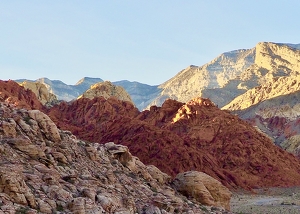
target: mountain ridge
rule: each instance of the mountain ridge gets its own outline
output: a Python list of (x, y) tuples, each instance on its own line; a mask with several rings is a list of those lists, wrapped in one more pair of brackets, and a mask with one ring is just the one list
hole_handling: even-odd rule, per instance
[[(266, 82), (271, 78), (287, 75), (291, 69), (290, 65), (297, 65), (297, 61), (287, 63), (286, 55), (286, 51), (290, 51), (289, 54), (294, 55), (294, 51), (299, 52), (300, 44), (279, 43), (265, 42), (260, 42), (254, 48), (248, 49), (242, 49), (225, 52), (209, 62), (201, 66), (192, 65), (182, 70), (173, 77), (161, 84), (153, 86), (137, 82), (131, 82), (127, 80), (112, 82), (115, 84), (123, 87), (131, 96), (135, 104), (140, 110), (149, 109), (151, 105), (155, 105), (160, 106), (167, 98), (175, 99), (182, 102), (186, 102), (194, 97), (201, 96), (209, 98), (220, 107), (225, 106), (235, 98), (248, 90)], [(49, 82), (49, 78), (43, 81), (48, 84), (48, 89), (52, 92), (57, 89), (50, 89), (51, 85), (60, 84), (61, 90), (60, 95), (57, 95), (58, 99), (69, 101), (78, 97), (92, 85), (98, 81), (102, 82), (103, 80), (99, 78), (84, 77), (74, 85), (63, 85), (62, 82)], [(281, 70), (274, 71), (271, 64), (278, 63), (279, 60), (283, 66)], [(274, 53), (276, 50), (278, 54), (269, 55), (270, 52)], [(271, 57), (273, 56), (277, 57), (272, 61)], [(43, 82), (42, 78), (36, 81)], [(222, 92), (222, 96), (218, 95)], [(79, 85), (82, 85), (80, 89)]]

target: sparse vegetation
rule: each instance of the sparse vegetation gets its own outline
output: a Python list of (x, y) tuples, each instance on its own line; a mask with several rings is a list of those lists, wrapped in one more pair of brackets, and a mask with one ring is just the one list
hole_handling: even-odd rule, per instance
[(31, 209), (28, 207), (20, 207), (16, 210), (15, 214), (25, 214)]
[(27, 116), (22, 119), (26, 122), (25, 123), (31, 126), (33, 125), (33, 124), (31, 120), (32, 118), (28, 116)]
[(64, 211), (64, 207), (60, 204), (57, 204), (56, 210), (59, 211)]
[(204, 206), (200, 206), (201, 210), (205, 212), (208, 212), (208, 209)]

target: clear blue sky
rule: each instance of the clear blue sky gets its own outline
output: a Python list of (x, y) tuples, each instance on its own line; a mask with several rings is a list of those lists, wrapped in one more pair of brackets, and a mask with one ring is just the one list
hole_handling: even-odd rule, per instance
[(33, 0), (0, 1), (0, 79), (4, 80), (21, 78), (34, 79), (45, 77), (52, 79), (58, 79), (68, 84), (74, 84), (83, 77), (97, 77), (111, 81), (124, 80), (137, 81), (151, 85), (163, 83), (191, 64), (200, 66), (210, 61), (221, 53), (232, 50), (252, 48), (260, 41), (282, 42), (300, 44), (300, 16), (299, 12), (300, 0), (211, 0), (153, 0), (149, 1), (137, 0), (88, 0), (84, 1), (68, 0), (53, 0), (49, 1)]

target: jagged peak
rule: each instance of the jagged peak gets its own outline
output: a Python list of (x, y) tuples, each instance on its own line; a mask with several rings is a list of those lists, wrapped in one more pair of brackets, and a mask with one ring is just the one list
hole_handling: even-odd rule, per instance
[(100, 82), (104, 81), (100, 78), (86, 77), (84, 77), (78, 81), (75, 85), (79, 85), (87, 81), (90, 82)]

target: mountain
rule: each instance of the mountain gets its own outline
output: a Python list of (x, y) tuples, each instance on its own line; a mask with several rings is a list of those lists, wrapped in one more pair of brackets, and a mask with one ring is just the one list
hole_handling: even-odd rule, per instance
[(99, 78), (84, 77), (75, 84), (75, 88), (79, 91), (79, 94), (81, 94), (87, 90), (93, 85), (100, 82), (103, 82), (103, 80)]
[(260, 129), (270, 137), (276, 144), (281, 146), (294, 154), (299, 155), (300, 148), (297, 142), (300, 135), (296, 128), (299, 120), (299, 111), (297, 105), (293, 101), (291, 97), (296, 97), (299, 90), (300, 58), (300, 44), (296, 44), (264, 42), (260, 42), (253, 49), (244, 49), (223, 53), (215, 59), (208, 63), (202, 66), (190, 66), (180, 72), (175, 76), (166, 82), (158, 86), (150, 86), (135, 82), (124, 81), (116, 82), (116, 84), (123, 85), (132, 97), (133, 101), (139, 110), (150, 109), (152, 105), (161, 106), (165, 100), (171, 98), (183, 102), (187, 102), (191, 99), (199, 96), (208, 98), (212, 101), (219, 107), (225, 110), (230, 110)]
[(56, 95), (57, 99), (60, 100), (70, 101), (77, 98), (78, 96), (82, 95), (85, 91), (89, 89), (91, 85), (92, 85), (99, 82), (103, 82), (103, 80), (99, 78), (95, 78), (85, 77), (80, 80), (74, 85), (68, 85), (63, 82), (59, 80), (51, 80), (47, 78), (42, 78), (35, 80), (20, 79), (16, 80), (15, 81), (21, 84), (23, 82), (37, 82), (42, 84), (45, 85), (49, 93)]
[(146, 108), (155, 97), (157, 97), (161, 90), (161, 89), (158, 88), (158, 86), (153, 86), (137, 82), (131, 82), (127, 80), (122, 80), (124, 81), (117, 81), (112, 83), (115, 85), (122, 86), (129, 94), (134, 102), (136, 107), (140, 110), (142, 110)]
[[(0, 213), (75, 213), (79, 214), (90, 213), (217, 213), (230, 213), (223, 208), (230, 209), (229, 205), (231, 192), (218, 181), (203, 173), (197, 172), (186, 172), (178, 175), (175, 180), (152, 165), (145, 165), (136, 157), (131, 154), (127, 147), (109, 142), (105, 144), (91, 143), (78, 139), (68, 131), (61, 131), (47, 115), (38, 110), (18, 109), (8, 102), (0, 102), (0, 108), (1, 115), (0, 120), (0, 198), (1, 202)], [(14, 98), (21, 91), (25, 92), (24, 88), (20, 87), (12, 92)]]
[(184, 171), (193, 170), (204, 172), (220, 181), (229, 188), (242, 188), (246, 189), (279, 186), (293, 186), (300, 185), (300, 160), (276, 146), (268, 137), (246, 122), (233, 115), (228, 111), (222, 111), (208, 99), (196, 98), (186, 103), (182, 103), (174, 100), (166, 100), (162, 107), (152, 106), (150, 110), (140, 111), (128, 102), (120, 101), (113, 97), (106, 99), (102, 97), (91, 99), (82, 98), (70, 103), (61, 103), (46, 111), (50, 118), (63, 130), (69, 130), (79, 138), (87, 141), (100, 143), (113, 142), (127, 146), (133, 154), (137, 156), (143, 163), (154, 165), (164, 172), (173, 176)]
[(129, 94), (125, 91), (123, 87), (114, 85), (110, 82), (108, 81), (104, 81), (106, 82), (101, 82), (94, 84), (87, 90), (81, 95), (76, 99), (85, 98), (94, 99), (92, 98), (101, 96), (107, 99), (108, 98), (112, 96), (113, 96), (120, 100), (125, 101), (132, 102), (130, 103), (134, 104)]
[[(252, 67), (251, 72), (259, 74), (259, 71), (264, 71), (262, 75), (257, 75), (257, 81), (259, 85), (247, 91), (234, 99), (228, 104), (222, 108), (232, 111), (255, 126), (256, 126), (273, 139), (275, 143), (300, 157), (300, 150), (298, 138), (299, 134), (298, 124), (300, 120), (299, 98), (300, 90), (300, 45), (265, 43), (257, 47), (255, 63)], [(242, 74), (246, 75), (248, 71), (247, 70)]]
[(266, 42), (262, 42), (257, 44), (255, 48), (245, 50), (245, 49), (228, 52), (222, 54), (210, 62), (202, 66), (190, 66), (180, 72), (172, 78), (159, 86), (162, 91), (158, 97), (150, 103), (149, 108), (152, 104), (161, 105), (165, 98), (171, 98), (183, 102), (187, 101), (194, 97), (199, 96), (205, 97), (210, 99), (220, 107), (222, 107), (229, 103), (238, 96), (255, 87), (267, 83), (273, 78), (290, 75), (298, 69), (299, 65), (298, 57), (300, 44), (286, 44)]
[[(191, 99), (199, 96), (208, 98), (220, 107), (227, 105), (236, 98), (249, 90), (272, 81), (272, 78), (277, 78), (292, 75), (294, 71), (297, 75), (297, 66), (298, 61), (297, 56), (300, 48), (300, 44), (289, 44), (266, 42), (261, 42), (251, 49), (244, 49), (236, 50), (224, 53), (205, 65), (199, 66), (192, 65), (183, 70), (169, 80), (162, 84), (157, 86), (152, 86), (136, 82), (132, 82), (125, 80), (112, 83), (116, 85), (121, 86), (128, 92), (136, 106), (141, 110), (148, 109), (153, 105), (161, 106), (164, 101), (169, 98), (177, 100), (181, 102), (187, 102)], [(81, 95), (93, 85), (98, 82), (104, 82), (99, 78), (93, 78), (85, 77), (79, 81), (76, 85), (67, 85), (59, 81), (53, 81), (46, 78), (42, 78), (36, 81), (44, 83), (50, 92), (55, 94), (61, 100), (71, 101)]]
[[(202, 96), (208, 90), (221, 88), (225, 88), (229, 81), (236, 78), (241, 72), (251, 66), (254, 62), (255, 48), (246, 50), (245, 49), (228, 52), (222, 54), (210, 62), (202, 66), (196, 66), (192, 65), (183, 70), (176, 75), (172, 78), (159, 86), (162, 91), (160, 94), (150, 105), (154, 104), (160, 106), (167, 96), (168, 98), (175, 99), (182, 102), (186, 102), (191, 99), (198, 96)], [(218, 105), (222, 106), (225, 103), (230, 99), (224, 97), (220, 99), (217, 92), (212, 91), (208, 94), (217, 94), (213, 97), (206, 96)], [(227, 95), (229, 98), (234, 97), (238, 94), (244, 92), (236, 92), (231, 90), (227, 90)]]
[[(247, 92), (237, 97), (224, 107), (224, 109), (233, 110), (239, 110), (244, 109), (265, 100), (282, 95), (289, 94), (299, 90), (299, 85), (297, 81), (299, 82), (300, 76), (300, 50), (291, 47), (286, 45), (281, 45), (269, 43), (264, 43), (256, 46), (256, 54), (255, 63), (252, 67), (253, 70), (251, 72), (254, 73), (253, 69), (259, 78), (258, 80), (259, 86), (248, 90)], [(247, 71), (242, 74), (245, 75), (250, 73)], [(258, 71), (264, 71), (263, 73)]]
[[(97, 83), (103, 82), (103, 80), (99, 78), (84, 77), (80, 80), (74, 85), (68, 85), (58, 80), (51, 80), (47, 78), (41, 78), (37, 80), (32, 80), (20, 79), (15, 81), (20, 83), (25, 82), (38, 82), (44, 84), (48, 90), (48, 92), (56, 95), (59, 100), (70, 101), (76, 99), (80, 96), (86, 91), (93, 85)], [(125, 80), (121, 80), (123, 81), (112, 82), (114, 85), (123, 87), (130, 96), (137, 107), (141, 110), (148, 106), (153, 99), (158, 96), (159, 92), (161, 91), (157, 86), (153, 86), (136, 82), (132, 82)]]

